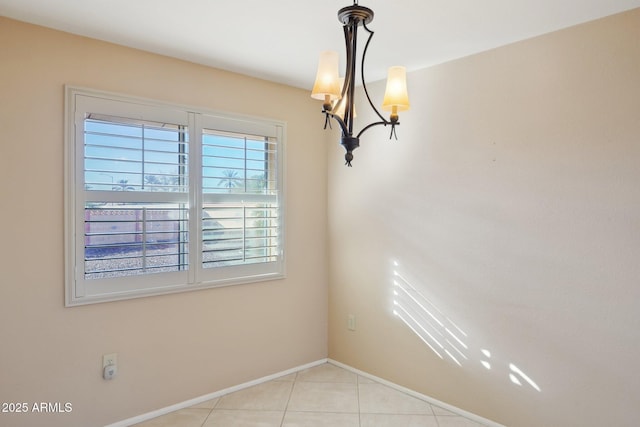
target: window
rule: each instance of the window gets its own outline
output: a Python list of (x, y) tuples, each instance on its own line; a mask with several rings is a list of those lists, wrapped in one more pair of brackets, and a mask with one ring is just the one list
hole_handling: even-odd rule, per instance
[(66, 221), (66, 298), (67, 306), (278, 278), (284, 275), (282, 175), (284, 124), (266, 120), (228, 115), (74, 88), (67, 88)]

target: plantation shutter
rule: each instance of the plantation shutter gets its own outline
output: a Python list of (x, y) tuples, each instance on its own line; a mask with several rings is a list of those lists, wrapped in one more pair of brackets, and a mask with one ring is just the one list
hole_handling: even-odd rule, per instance
[[(76, 133), (83, 143), (82, 150), (78, 150), (76, 173), (81, 172), (78, 181), (83, 188), (76, 195), (77, 239), (82, 241), (76, 252), (76, 296), (108, 294), (115, 292), (126, 292), (187, 282), (189, 265), (189, 151), (188, 118), (185, 113), (161, 110), (153, 107), (109, 101), (86, 97), (79, 102), (75, 125)], [(141, 286), (129, 287), (131, 276), (154, 276)], [(123, 107), (127, 113), (123, 118)]]
[(235, 121), (207, 118), (203, 124), (201, 165), (202, 175), (202, 258), (203, 276), (225, 280), (239, 274), (243, 276), (268, 276), (281, 271), (282, 256), (281, 245), (281, 185), (279, 178), (278, 134), (281, 130), (275, 126), (254, 126), (255, 134), (228, 131), (234, 128)]

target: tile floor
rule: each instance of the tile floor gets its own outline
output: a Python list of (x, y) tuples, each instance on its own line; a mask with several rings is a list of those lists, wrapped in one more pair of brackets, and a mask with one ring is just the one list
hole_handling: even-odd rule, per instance
[(321, 427), (480, 427), (478, 423), (331, 364), (327, 363), (285, 376), (190, 407), (173, 412), (135, 425), (141, 427)]

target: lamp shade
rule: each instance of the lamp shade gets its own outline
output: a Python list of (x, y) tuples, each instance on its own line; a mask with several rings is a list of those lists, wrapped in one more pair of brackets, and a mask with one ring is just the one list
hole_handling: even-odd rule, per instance
[(406, 68), (402, 66), (394, 66), (389, 68), (385, 93), (383, 102), (382, 109), (386, 111), (392, 111), (395, 106), (397, 111), (409, 110), (410, 106), (408, 95), (406, 79)]
[[(349, 101), (348, 95), (344, 95), (346, 96), (335, 103), (334, 102), (333, 109), (333, 114), (334, 114), (344, 119), (346, 107)], [(339, 80), (340, 90), (340, 94), (343, 91), (345, 78), (340, 76)], [(354, 104), (353, 109), (353, 118), (357, 117), (356, 109)]]
[(334, 100), (339, 99), (341, 95), (341, 91), (339, 79), (339, 57), (337, 52), (333, 51), (323, 51), (320, 55), (315, 83), (312, 92), (311, 97), (315, 99), (326, 100), (327, 95), (330, 100)]

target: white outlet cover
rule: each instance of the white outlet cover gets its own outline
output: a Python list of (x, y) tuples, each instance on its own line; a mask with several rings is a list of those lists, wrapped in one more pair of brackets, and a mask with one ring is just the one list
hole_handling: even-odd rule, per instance
[(110, 353), (112, 354), (107, 354), (103, 355), (102, 367), (105, 368), (106, 366), (113, 365), (117, 365), (117, 353)]
[(117, 372), (117, 366), (114, 364), (113, 364), (106, 366), (103, 370), (103, 378), (106, 380), (111, 380), (116, 376)]

